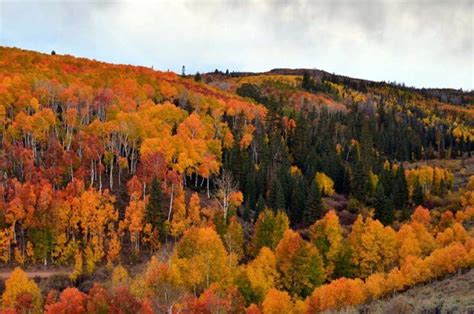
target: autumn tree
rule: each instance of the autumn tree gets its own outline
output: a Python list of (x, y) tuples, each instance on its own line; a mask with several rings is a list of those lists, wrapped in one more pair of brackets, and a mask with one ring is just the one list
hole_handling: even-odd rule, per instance
[(59, 313), (64, 314), (69, 313), (78, 314), (87, 313), (87, 295), (81, 292), (76, 288), (67, 288), (61, 292), (60, 298), (58, 302), (46, 306), (45, 311), (47, 313)]
[(143, 222), (145, 213), (145, 202), (143, 201), (139, 192), (132, 192), (131, 195), (129, 204), (126, 209), (125, 214), (125, 218), (122, 225), (127, 226), (130, 236), (130, 241), (133, 249), (136, 255), (140, 250), (140, 245), (142, 241)]
[(358, 277), (365, 278), (375, 272), (382, 272), (391, 268), (394, 264), (397, 257), (396, 248), (396, 235), (394, 231), (391, 227), (384, 227), (380, 222), (369, 217), (365, 221), (360, 214), (357, 219), (353, 224), (351, 233), (348, 238), (352, 249), (352, 261), (356, 267)]
[(229, 266), (234, 265), (232, 264), (237, 264), (244, 255), (244, 239), (243, 228), (236, 216), (231, 217), (229, 225), (227, 228), (223, 237), (224, 243), (228, 252), (229, 256)]
[(2, 296), (2, 302), (4, 307), (9, 308), (16, 308), (23, 299), (27, 296), (30, 301), (27, 303), (29, 304), (28, 309), (35, 312), (40, 310), (42, 306), (42, 296), (40, 290), (34, 281), (28, 278), (26, 273), (22, 269), (17, 267), (13, 271), (10, 276), (5, 282), (5, 290)]
[[(334, 210), (330, 210), (325, 216), (310, 227), (310, 235), (311, 241), (318, 249), (323, 259), (325, 267), (326, 276), (330, 278), (332, 277), (338, 266), (342, 266), (341, 263), (344, 258), (345, 249), (344, 248), (345, 244), (342, 232), (342, 228), (339, 222), (339, 219)], [(340, 272), (344, 270), (338, 269), (337, 272)]]
[(87, 307), (87, 312), (91, 313), (105, 313), (109, 311), (110, 305), (110, 297), (111, 299), (110, 293), (105, 287), (98, 283), (94, 283), (93, 287), (89, 290), (88, 294)]
[(334, 194), (335, 193), (334, 188), (334, 183), (332, 179), (324, 173), (322, 172), (317, 172), (315, 176), (315, 180), (317, 185), (321, 191), (321, 194), (328, 196), (330, 196)]
[(269, 209), (266, 209), (262, 212), (261, 212), (255, 225), (255, 229), (254, 234), (252, 240), (252, 251), (255, 255), (259, 252), (261, 248), (266, 246), (271, 249), (275, 249), (279, 242), (283, 236), (284, 232), (288, 229), (289, 224), (289, 220), (284, 212), (279, 212), (275, 214)]
[(224, 222), (226, 224), (228, 214), (230, 209), (238, 207), (242, 203), (243, 199), (242, 193), (238, 190), (238, 186), (236, 182), (235, 182), (231, 173), (227, 171), (223, 171), (221, 176), (216, 180), (216, 184), (218, 188), (216, 192), (216, 198), (223, 212)]
[(422, 252), (419, 241), (411, 225), (407, 224), (404, 224), (397, 233), (396, 237), (397, 239), (399, 249), (398, 251), (401, 261), (402, 261), (409, 256), (420, 257)]
[(247, 276), (250, 283), (251, 288), (256, 297), (256, 301), (261, 302), (265, 296), (268, 291), (272, 288), (274, 288), (279, 280), (279, 274), (277, 270), (277, 263), (275, 255), (272, 250), (266, 247), (263, 247), (258, 254), (255, 259), (251, 261), (246, 265), (245, 270)]
[(177, 245), (171, 258), (171, 268), (176, 282), (181, 285), (193, 291), (202, 291), (214, 282), (225, 282), (229, 275), (228, 259), (226, 251), (221, 239), (214, 229), (208, 227), (206, 228), (191, 228), (185, 233)]
[(280, 275), (279, 286), (290, 293), (292, 295), (305, 297), (311, 293), (315, 287), (321, 285), (325, 278), (323, 261), (319, 252), (313, 245), (303, 240), (299, 234), (289, 229), (288, 229), (276, 248), (277, 269)]
[(199, 195), (197, 193), (193, 193), (191, 196), (188, 207), (187, 214), (190, 225), (198, 227), (201, 225), (201, 208)]
[(272, 314), (287, 313), (291, 313), (294, 305), (293, 304), (290, 297), (287, 292), (281, 291), (273, 288), (268, 291), (265, 297), (264, 301), (262, 303), (263, 314)]
[(110, 301), (110, 307), (109, 312), (114, 313), (135, 313), (144, 311), (144, 303), (140, 302), (131, 292), (128, 286), (120, 286), (115, 290), (113, 295)]
[(169, 263), (161, 262), (153, 255), (148, 263), (144, 274), (143, 281), (135, 279), (143, 292), (144, 296), (145, 297), (153, 300), (155, 310), (169, 312), (173, 310), (173, 309), (182, 298), (186, 291), (181, 286), (177, 285)]
[(189, 224), (189, 220), (186, 214), (185, 199), (185, 191), (180, 187), (177, 191), (176, 197), (173, 204), (173, 214), (172, 219), (170, 223), (170, 232), (173, 237), (177, 238), (183, 234), (187, 228)]
[(308, 312), (322, 312), (328, 310), (336, 310), (351, 306), (359, 305), (365, 301), (364, 284), (362, 280), (358, 279), (354, 279), (340, 278), (320, 287), (316, 288), (309, 298), (307, 299), (308, 307)]

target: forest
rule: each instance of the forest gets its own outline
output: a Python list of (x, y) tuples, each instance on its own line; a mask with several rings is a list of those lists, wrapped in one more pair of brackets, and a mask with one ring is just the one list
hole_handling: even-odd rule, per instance
[[(66, 55), (42, 53), (0, 46), (0, 273), (8, 274), (0, 285), (2, 313), (294, 313), (316, 313), (328, 310), (363, 309), (365, 304), (401, 293), (411, 288), (465, 273), (474, 267), (474, 93), (454, 90), (423, 90), (390, 83), (376, 83), (318, 71), (281, 69), (263, 73), (213, 72), (186, 76), (137, 66), (112, 64)], [(28, 275), (36, 271), (51, 272), (51, 276), (39, 278)]]

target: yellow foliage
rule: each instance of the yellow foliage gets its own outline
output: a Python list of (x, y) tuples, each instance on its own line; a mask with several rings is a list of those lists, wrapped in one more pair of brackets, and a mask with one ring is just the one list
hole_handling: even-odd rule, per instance
[(229, 278), (229, 274), (228, 257), (224, 246), (221, 239), (214, 229), (209, 228), (191, 228), (184, 234), (174, 251), (170, 261), (172, 274), (175, 283), (191, 289), (202, 290), (209, 287), (209, 285), (215, 282), (226, 282)]
[(11, 239), (9, 235), (8, 229), (3, 229), (5, 230), (0, 230), (0, 259), (3, 263), (7, 263), (9, 261), (10, 257), (10, 251)]
[(248, 263), (245, 269), (252, 288), (259, 299), (260, 302), (268, 291), (275, 286), (278, 279), (278, 273), (276, 269), (276, 258), (273, 252), (267, 247), (263, 247), (255, 259)]
[(317, 172), (315, 176), (315, 183), (316, 181), (318, 187), (320, 188), (323, 195), (331, 196), (335, 193), (334, 188), (334, 183), (332, 179), (328, 176), (325, 174), (321, 172)]
[(353, 226), (349, 239), (353, 252), (352, 258), (354, 263), (358, 268), (359, 277), (365, 278), (376, 272), (382, 272), (391, 268), (397, 259), (397, 247), (396, 234), (391, 227), (384, 227), (380, 222), (369, 217), (364, 221), (360, 214)]
[(366, 291), (369, 297), (373, 300), (377, 299), (383, 295), (386, 291), (386, 287), (385, 278), (384, 274), (380, 273), (375, 273), (371, 275), (366, 279), (365, 284)]
[(420, 167), (413, 169), (405, 169), (405, 176), (406, 176), (409, 195), (413, 194), (417, 180), (422, 187), (425, 193), (430, 193), (434, 189), (439, 189), (443, 183), (446, 186), (451, 186), (454, 180), (454, 176), (449, 170), (438, 167), (433, 167), (424, 165)]
[(128, 283), (130, 279), (128, 272), (122, 265), (118, 265), (113, 269), (112, 276), (112, 283), (114, 287)]
[(73, 271), (70, 276), (71, 280), (74, 281), (83, 273), (83, 257), (81, 252), (79, 250), (75, 255), (75, 262)]
[(334, 210), (330, 210), (325, 216), (310, 227), (310, 235), (311, 241), (319, 250), (322, 255), (324, 261), (326, 274), (330, 279), (335, 269), (337, 260), (340, 256), (343, 246), (343, 241), (342, 228), (339, 222), (339, 219)]
[(422, 251), (421, 250), (420, 245), (412, 226), (408, 224), (404, 224), (397, 233), (397, 239), (399, 250), (399, 255), (401, 262), (408, 256), (413, 256), (417, 257), (421, 256)]
[(32, 303), (34, 306), (34, 312), (39, 313), (41, 309), (42, 303), (42, 296), (40, 290), (34, 281), (28, 278), (26, 273), (22, 269), (17, 267), (14, 270), (6, 281), (5, 284), (5, 291), (2, 296), (3, 306), (7, 308), (14, 308), (17, 302), (17, 298), (23, 294), (29, 294), (32, 298)]

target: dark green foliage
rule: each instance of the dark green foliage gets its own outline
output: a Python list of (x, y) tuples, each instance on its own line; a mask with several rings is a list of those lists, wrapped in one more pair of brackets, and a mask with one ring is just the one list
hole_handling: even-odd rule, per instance
[(235, 281), (235, 284), (242, 295), (245, 301), (246, 306), (248, 306), (253, 303), (257, 305), (260, 301), (257, 295), (256, 295), (246, 274), (246, 272), (242, 271), (237, 274)]
[(224, 216), (222, 212), (220, 211), (216, 213), (213, 218), (213, 222), (215, 226), (216, 231), (223, 240), (227, 230), (227, 225), (225, 221), (224, 220)]
[(312, 92), (320, 92), (329, 94), (333, 94), (335, 96), (337, 95), (337, 91), (327, 82), (323, 80), (319, 81), (317, 81), (310, 77), (309, 73), (305, 71), (303, 75), (301, 87), (306, 90)]
[(260, 194), (257, 201), (255, 208), (255, 212), (254, 219), (256, 220), (258, 217), (260, 213), (264, 211), (266, 205), (263, 197), (262, 194)]
[(292, 225), (297, 225), (301, 223), (303, 218), (303, 214), (306, 210), (306, 187), (303, 176), (298, 176), (293, 179), (291, 199), (290, 212), (290, 218)]
[(306, 227), (312, 224), (318, 219), (322, 218), (324, 209), (323, 207), (321, 194), (320, 189), (317, 185), (313, 179), (308, 189), (307, 198), (307, 202), (304, 214), (303, 215), (303, 223)]
[(352, 252), (351, 247), (348, 242), (344, 242), (342, 249), (339, 254), (338, 258), (336, 260), (335, 267), (333, 275), (333, 278), (338, 278), (342, 277), (349, 278), (354, 278), (355, 266), (352, 261)]
[(293, 264), (289, 274), (286, 276), (293, 279), (290, 283), (286, 282), (286, 290), (293, 295), (298, 295), (304, 298), (310, 295), (314, 290), (314, 288), (320, 286), (324, 281), (325, 274), (324, 273), (324, 267), (322, 258), (318, 251), (314, 249), (309, 249), (305, 247), (298, 250), (292, 260)]
[(308, 72), (306, 70), (303, 75), (302, 84), (302, 88), (308, 90), (312, 88), (312, 81), (310, 77)]
[(358, 161), (354, 165), (351, 169), (352, 169), (352, 175), (351, 179), (350, 184), (351, 195), (355, 198), (364, 202), (367, 191), (368, 181), (368, 174), (366, 168), (362, 162)]
[(268, 202), (269, 207), (273, 209), (276, 212), (281, 210), (285, 210), (286, 206), (285, 205), (285, 198), (282, 186), (281, 185), (279, 180), (275, 179), (272, 183), (269, 193)]
[(236, 93), (241, 96), (253, 99), (258, 102), (262, 102), (262, 98), (259, 87), (257, 85), (248, 83), (244, 83), (239, 87), (237, 88)]
[(397, 171), (395, 176), (392, 195), (393, 203), (395, 209), (402, 210), (404, 209), (408, 201), (408, 188), (403, 166), (400, 166)]
[(424, 202), (424, 193), (423, 188), (419, 182), (418, 179), (415, 184), (415, 187), (413, 193), (412, 200), (415, 206), (416, 205), (422, 205)]
[(375, 195), (375, 205), (374, 203), (375, 211), (375, 218), (377, 219), (385, 225), (388, 225), (392, 223), (394, 219), (394, 210), (392, 200), (388, 197), (386, 195), (382, 184), (378, 183)]
[(151, 184), (149, 201), (145, 209), (145, 222), (150, 224), (159, 231), (160, 236), (163, 236), (165, 232), (164, 224), (165, 218), (161, 206), (162, 197), (162, 193), (159, 181), (155, 177)]
[(200, 82), (202, 81), (202, 77), (200, 73), (198, 72), (197, 72), (194, 78), (194, 79), (196, 82)]
[(250, 171), (246, 178), (244, 191), (245, 199), (245, 207), (249, 209), (250, 210), (255, 210), (255, 206), (257, 201), (257, 188), (256, 183), (255, 172), (254, 171)]
[(283, 236), (284, 232), (288, 229), (288, 218), (284, 212), (279, 212), (275, 214), (270, 209), (266, 209), (259, 214), (255, 227), (254, 234), (252, 240), (252, 249), (253, 255), (257, 255), (261, 248), (265, 246), (273, 250), (274, 250), (280, 241)]
[[(298, 226), (310, 223), (322, 213), (322, 206), (307, 207), (309, 203), (319, 203), (309, 199), (309, 185), (293, 178), (289, 173), (290, 166), (297, 166), (301, 171), (303, 181), (311, 182), (316, 172), (323, 172), (333, 179), (335, 191), (358, 202), (356, 209), (374, 205), (376, 188), (369, 179), (369, 173), (377, 174), (383, 187), (386, 201), (389, 206), (404, 213), (409, 211), (407, 186), (402, 167), (393, 174), (392, 167), (384, 168), (384, 163), (387, 159), (391, 163), (434, 157), (441, 143), (450, 143), (451, 147), (443, 147), (444, 151), (463, 151), (470, 147), (460, 148), (450, 135), (420, 122), (427, 115), (416, 107), (410, 107), (410, 115), (403, 109), (407, 101), (407, 94), (399, 95), (399, 106), (387, 105), (383, 96), (371, 103), (356, 103), (348, 106), (348, 112), (339, 112), (303, 103), (300, 108), (296, 108), (287, 96), (297, 91), (306, 90), (311, 93), (325, 93), (335, 99), (328, 82), (333, 82), (334, 77), (328, 74), (312, 76), (308, 70), (302, 77), (301, 86), (295, 86), (271, 80), (256, 84), (244, 83), (236, 91), (241, 96), (250, 98), (264, 105), (268, 110), (265, 123), (257, 122), (252, 145), (247, 150), (241, 150), (238, 144), (241, 134), (237, 131), (233, 133), (237, 144), (231, 149), (225, 150), (223, 156), (224, 169), (230, 169), (238, 180), (245, 199), (243, 215), (246, 220), (257, 217), (249, 214), (255, 211), (257, 215), (262, 210), (265, 203), (274, 210), (281, 209), (286, 210), (293, 226)], [(234, 130), (243, 129), (244, 117), (225, 117)], [(371, 85), (364, 82), (341, 81), (342, 84), (351, 84), (351, 88), (365, 92)], [(283, 118), (296, 120), (296, 128), (289, 132), (284, 127)], [(443, 186), (435, 193), (444, 194), (449, 187)], [(416, 203), (422, 202), (422, 198), (418, 197)]]
[(33, 248), (35, 257), (42, 262), (50, 258), (50, 256), (48, 256), (48, 252), (51, 252), (53, 248), (53, 234), (51, 230), (44, 228), (40, 229), (36, 228), (29, 231), (28, 236), (33, 240), (34, 246)]

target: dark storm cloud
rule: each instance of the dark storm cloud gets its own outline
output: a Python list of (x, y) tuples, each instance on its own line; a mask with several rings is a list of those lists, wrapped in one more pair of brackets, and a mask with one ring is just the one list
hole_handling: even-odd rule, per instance
[(191, 72), (228, 68), (232, 70), (262, 71), (277, 67), (315, 67), (338, 73), (371, 79), (396, 81), (418, 86), (435, 86), (473, 89), (473, 1), (312, 1), (308, 0), (284, 1), (233, 0), (221, 1), (125, 1), (121, 2), (85, 1), (0, 1), (0, 38), (2, 45), (15, 46), (47, 52), (53, 48), (62, 53), (69, 53), (114, 62), (153, 65), (158, 68), (179, 71), (183, 63)]

